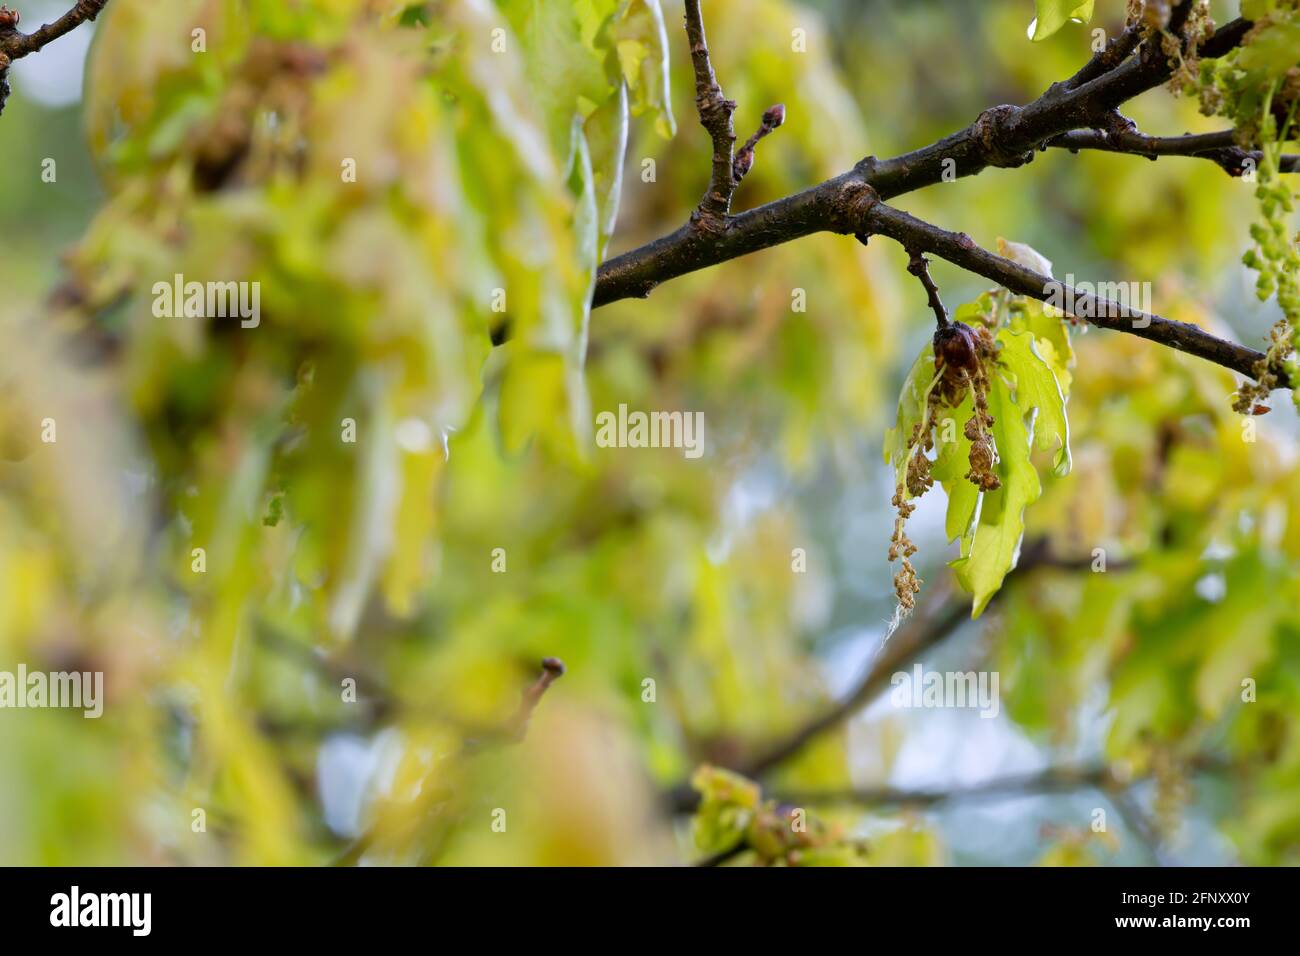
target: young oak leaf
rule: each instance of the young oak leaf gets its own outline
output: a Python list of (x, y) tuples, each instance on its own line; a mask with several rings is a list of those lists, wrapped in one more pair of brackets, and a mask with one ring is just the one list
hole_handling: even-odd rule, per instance
[(1013, 330), (1031, 332), (1036, 339), (1040, 357), (1048, 364), (1055, 376), (1063, 394), (1068, 398), (1072, 381), (1071, 369), (1074, 364), (1074, 352), (1069, 333), (1069, 321), (1059, 312), (1051, 311), (1042, 303), (1037, 300), (1019, 297), (1014, 297), (1009, 308), (1009, 325)]
[(1091, 19), (1095, 0), (1035, 0), (1036, 18), (1031, 25), (1031, 38), (1033, 42), (1039, 42), (1055, 34), (1066, 22), (1073, 20), (1086, 23)]
[(669, 49), (667, 32), (659, 0), (625, 0), (615, 18), (614, 29), (619, 60), (631, 96), (631, 115), (653, 114), (656, 133), (667, 140), (676, 134), (676, 124), (669, 94)]
[(969, 467), (971, 440), (965, 435), (965, 426), (974, 411), (971, 397), (968, 393), (956, 409), (945, 412), (938, 421), (936, 431), (937, 456), (930, 475), (942, 485), (949, 502), (945, 520), (945, 531), (949, 541), (962, 539), (962, 553), (967, 554), (970, 534), (979, 513), (980, 491), (965, 475)]
[(992, 429), (999, 455), (997, 467), (1001, 488), (981, 494), (973, 537), (963, 543), (964, 554), (951, 563), (962, 587), (973, 595), (972, 619), (978, 617), (1001, 586), (1005, 576), (1016, 565), (1024, 530), (1023, 513), (1026, 506), (1037, 500), (1041, 493), (1041, 483), (1030, 458), (1031, 433), (1023, 410), (1015, 403), (1010, 386), (1001, 375), (993, 375), (988, 400), (994, 423)]
[[(1039, 338), (1028, 328), (1004, 328), (999, 331), (996, 368), (990, 376), (989, 409), (995, 421), (991, 430), (997, 451), (1000, 488), (983, 493), (966, 477), (972, 441), (966, 434), (966, 424), (974, 414), (971, 395), (967, 394), (955, 408), (939, 410), (932, 422), (935, 457), (928, 474), (943, 486), (949, 502), (944, 527), (949, 540), (960, 540), (960, 557), (952, 564), (963, 587), (974, 595), (973, 617), (978, 617), (1016, 563), (1024, 530), (1023, 511), (1041, 495), (1041, 482), (1031, 459), (1031, 448), (1055, 451), (1054, 472), (1062, 476), (1070, 471), (1069, 430), (1064, 395), (1053, 367), (1059, 360), (1049, 337)], [(927, 391), (935, 379), (933, 348), (928, 343), (912, 366), (901, 390), (895, 427), (886, 432), (883, 457), (894, 466), (896, 484), (905, 488), (910, 445), (913, 432), (925, 419)]]
[(1041, 354), (1038, 341), (1032, 333), (1002, 329), (996, 338), (1003, 346), (998, 358), (1014, 378), (1017, 405), (1026, 414), (1036, 410), (1032, 431), (1036, 446), (1041, 450), (1058, 449), (1054, 461), (1054, 473), (1060, 476), (1068, 474), (1071, 464), (1068, 421), (1065, 410), (1065, 398), (1051, 367)]
[(909, 440), (915, 427), (921, 422), (925, 413), (926, 399), (926, 390), (936, 375), (932, 343), (927, 342), (910, 369), (900, 392), (896, 424), (886, 432), (883, 444), (884, 461), (895, 466), (896, 483), (904, 483), (907, 465)]
[[(1040, 355), (1039, 342), (1030, 332), (1005, 328), (998, 333), (1000, 373), (992, 376), (988, 405), (994, 418), (993, 433), (999, 456), (997, 467), (1002, 487), (982, 495), (973, 495), (974, 487), (962, 488), (963, 482), (944, 485), (949, 492), (949, 512), (945, 526), (950, 538), (960, 536), (962, 556), (952, 563), (961, 584), (975, 597), (971, 616), (978, 617), (1016, 563), (1024, 530), (1023, 511), (1041, 495), (1041, 482), (1031, 460), (1031, 445), (1043, 450), (1057, 450), (1053, 471), (1062, 476), (1070, 469), (1069, 435), (1064, 396), (1049, 364)], [(950, 471), (941, 465), (935, 469), (937, 481), (951, 477)]]
[(1033, 271), (1050, 278), (1052, 274), (1052, 262), (1028, 245), (1007, 240), (1000, 236), (997, 239), (998, 255)]

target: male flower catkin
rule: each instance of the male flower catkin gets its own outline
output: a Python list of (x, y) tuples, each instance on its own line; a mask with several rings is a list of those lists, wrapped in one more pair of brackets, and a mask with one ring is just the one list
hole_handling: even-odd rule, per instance
[(968, 389), (972, 395), (973, 414), (964, 427), (965, 437), (972, 442), (969, 458), (970, 471), (964, 476), (983, 491), (995, 490), (1001, 486), (995, 471), (996, 453), (990, 429), (995, 422), (988, 409), (989, 381), (987, 367), (996, 357), (996, 344), (987, 327), (973, 327), (956, 321), (936, 331), (934, 339), (937, 372), (941, 373), (939, 392), (944, 405), (955, 408), (959, 405)]
[(915, 598), (922, 582), (909, 558), (918, 550), (905, 533), (905, 523), (917, 507), (909, 499), (920, 497), (933, 486), (932, 462), (928, 455), (935, 447), (934, 428), (943, 409), (956, 410), (970, 392), (973, 411), (964, 428), (965, 437), (971, 441), (970, 469), (964, 477), (985, 492), (1001, 487), (996, 471), (996, 449), (990, 429), (995, 422), (988, 409), (989, 369), (997, 359), (997, 346), (988, 327), (973, 327), (960, 322), (948, 322), (936, 331), (933, 340), (935, 374), (925, 393), (922, 420), (914, 424), (907, 440), (902, 481), (897, 484), (891, 503), (897, 511), (888, 554), (890, 562), (902, 561), (893, 579), (897, 603), (893, 626), (915, 607)]

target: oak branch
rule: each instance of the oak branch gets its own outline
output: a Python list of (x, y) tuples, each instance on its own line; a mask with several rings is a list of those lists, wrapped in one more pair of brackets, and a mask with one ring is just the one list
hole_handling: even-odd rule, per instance
[[(1143, 135), (1118, 110), (1125, 102), (1168, 81), (1173, 69), (1159, 43), (1146, 43), (1141, 27), (1132, 25), (1094, 56), (1073, 76), (1052, 86), (1025, 106), (1001, 105), (985, 110), (967, 127), (921, 149), (883, 160), (869, 155), (848, 171), (795, 194), (735, 215), (728, 210), (738, 179), (734, 174), (732, 116), (736, 104), (724, 98), (710, 62), (698, 0), (686, 0), (686, 29), (695, 71), (699, 116), (714, 145), (710, 188), (691, 218), (674, 232), (611, 259), (599, 266), (592, 302), (593, 308), (630, 297), (644, 297), (667, 280), (812, 234), (826, 232), (855, 236), (863, 243), (876, 234), (897, 240), (913, 257), (930, 253), (1019, 293), (1043, 300), (1062, 291), (1087, 307), (1079, 317), (1100, 327), (1131, 333), (1221, 365), (1250, 378), (1259, 378), (1264, 353), (1221, 339), (1200, 328), (1071, 290), (1017, 263), (980, 248), (965, 234), (946, 231), (886, 204), (891, 199), (942, 181), (945, 172), (961, 177), (975, 175), (989, 167), (1019, 167), (1047, 148), (1100, 149), (1143, 157), (1184, 156), (1210, 160), (1237, 177), (1260, 157), (1235, 145), (1232, 130), (1192, 136), (1160, 137)], [(1227, 23), (1201, 42), (1186, 35), (1185, 25), (1193, 0), (1181, 0), (1172, 10), (1168, 30), (1178, 35), (1186, 54), (1215, 59), (1239, 45), (1253, 24), (1241, 18)], [(1280, 166), (1284, 172), (1300, 172), (1300, 157), (1286, 156)], [(1292, 386), (1282, 369), (1272, 369), (1280, 385)]]

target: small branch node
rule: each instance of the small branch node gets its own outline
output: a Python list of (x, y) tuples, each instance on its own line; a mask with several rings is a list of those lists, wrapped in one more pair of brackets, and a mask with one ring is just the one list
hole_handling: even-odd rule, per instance
[(980, 114), (973, 125), (972, 130), (984, 156), (987, 165), (1002, 168), (1016, 168), (1032, 160), (1033, 150), (1017, 142), (1016, 127), (1023, 112), (1020, 107), (1005, 104), (988, 108)]

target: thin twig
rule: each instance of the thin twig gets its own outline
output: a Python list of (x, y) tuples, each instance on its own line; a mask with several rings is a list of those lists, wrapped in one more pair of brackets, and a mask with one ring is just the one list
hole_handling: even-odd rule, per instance
[(1119, 785), (1111, 767), (1105, 763), (1081, 767), (1052, 767), (1038, 772), (1010, 775), (967, 786), (948, 788), (921, 788), (865, 787), (822, 791), (782, 792), (778, 798), (781, 802), (799, 806), (857, 805), (879, 807), (903, 806), (910, 807), (928, 807), (942, 804), (1004, 798), (1029, 794), (1061, 793), (1086, 788), (1109, 790)]
[[(1132, 129), (1111, 129), (1072, 130), (1050, 140), (1046, 146), (1067, 149), (1072, 152), (1084, 149), (1130, 154), (1154, 160), (1161, 156), (1179, 156), (1204, 159), (1214, 162), (1235, 178), (1241, 176), (1249, 169), (1259, 167), (1263, 160), (1262, 151), (1244, 149), (1235, 143), (1233, 130), (1175, 136), (1149, 136)], [(1287, 173), (1300, 172), (1300, 155), (1283, 155), (1278, 170)]]
[[(842, 724), (872, 701), (888, 684), (893, 673), (910, 665), (920, 654), (941, 642), (967, 618), (968, 603), (951, 598), (950, 592), (927, 601), (928, 610), (911, 616), (879, 652), (868, 660), (860, 677), (849, 691), (823, 711), (783, 736), (765, 745), (734, 769), (746, 777), (759, 778), (800, 752), (813, 741)], [(699, 795), (688, 782), (682, 782), (666, 793), (668, 807), (676, 813), (692, 813), (699, 803)]]
[(11, 60), (16, 60), (38, 51), (51, 42), (67, 34), (87, 20), (95, 20), (109, 0), (78, 0), (72, 9), (54, 22), (42, 26), (30, 34), (25, 34), (17, 30), (18, 14), (6, 7), (0, 7), (0, 51)]
[(939, 328), (945, 328), (950, 324), (948, 314), (941, 300), (938, 288), (930, 274), (928, 267), (928, 261), (920, 250), (908, 250), (910, 257), (908, 267), (909, 273), (918, 278), (926, 290), (928, 304), (935, 314), (937, 324)]
[(552, 684), (565, 673), (566, 667), (559, 658), (549, 657), (541, 661), (542, 672), (535, 681), (523, 690), (520, 703), (514, 715), (499, 727), (466, 739), (463, 744), (464, 752), (474, 754), (491, 747), (522, 742), (525, 738), (530, 720), (541, 699)]
[[(782, 803), (797, 806), (821, 806), (842, 805), (927, 807), (943, 804), (1005, 798), (1033, 794), (1062, 793), (1091, 788), (1113, 795), (1123, 793), (1133, 786), (1151, 778), (1149, 774), (1127, 776), (1119, 774), (1113, 766), (1104, 761), (1082, 766), (1053, 766), (1037, 772), (1007, 775), (973, 785), (949, 788), (920, 788), (864, 787), (822, 791), (783, 792), (772, 797)], [(1188, 760), (1188, 770), (1199, 773), (1223, 772), (1232, 766), (1228, 761), (1213, 755), (1198, 755)]]
[(523, 691), (521, 702), (515, 714), (506, 726), (505, 731), (510, 739), (517, 742), (524, 740), (532, 716), (541, 699), (552, 684), (565, 673), (566, 667), (559, 658), (547, 657), (541, 661), (542, 671), (537, 680)]
[(1166, 866), (1173, 865), (1174, 861), (1169, 858), (1165, 850), (1159, 832), (1153, 823), (1138, 805), (1132, 793), (1126, 789), (1109, 794), (1111, 802), (1122, 818), (1127, 827), (1144, 846), (1157, 866)]
[(700, 860), (693, 864), (696, 867), (702, 868), (719, 867), (739, 856), (750, 848), (748, 841), (742, 838), (732, 847)]
[[(868, 658), (858, 679), (848, 691), (825, 710), (781, 737), (757, 749), (753, 755), (736, 766), (736, 771), (750, 778), (760, 778), (799, 753), (814, 740), (841, 725), (873, 701), (889, 685), (893, 675), (909, 666), (926, 651), (936, 646), (952, 635), (968, 617), (969, 599), (959, 599), (949, 592), (936, 592), (919, 612), (908, 619), (885, 645)], [(1072, 570), (1087, 566), (1087, 561), (1054, 553), (1045, 540), (1039, 539), (1024, 544), (1016, 567), (1008, 578), (1008, 584), (1039, 568), (1058, 568)], [(686, 781), (667, 792), (666, 801), (671, 810), (680, 813), (692, 812), (698, 804), (699, 795)], [(1128, 562), (1112, 563), (1113, 570), (1129, 567)], [(993, 598), (998, 602), (1005, 589)]]
[(0, 6), (0, 112), (2, 114), (11, 91), (8, 76), (9, 69), (13, 62), (41, 49), (49, 43), (71, 31), (87, 20), (94, 20), (109, 0), (78, 0), (73, 8), (52, 24), (47, 24), (30, 34), (24, 34), (18, 28), (20, 14), (6, 6)]
[(753, 166), (755, 148), (758, 142), (783, 124), (785, 117), (785, 108), (783, 104), (776, 104), (764, 112), (759, 127), (736, 153), (733, 162), (733, 177), (737, 185)]
[[(530, 719), (547, 690), (567, 670), (560, 658), (548, 657), (541, 661), (542, 671), (538, 678), (522, 692), (521, 700), (518, 710), (501, 728), (494, 732), (475, 739), (467, 739), (463, 742), (460, 753), (465, 756), (474, 756), (495, 745), (520, 743), (525, 739)], [(371, 826), (352, 841), (332, 862), (332, 866), (349, 866), (357, 864), (373, 844), (377, 836), (377, 827)]]

